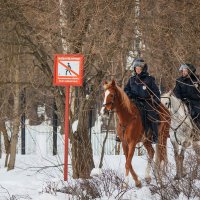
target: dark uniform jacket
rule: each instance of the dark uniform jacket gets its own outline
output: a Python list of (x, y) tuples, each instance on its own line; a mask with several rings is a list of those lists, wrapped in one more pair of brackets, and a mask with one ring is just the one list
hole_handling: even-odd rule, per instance
[(145, 132), (147, 135), (149, 128), (152, 130), (153, 136), (153, 140), (158, 138), (158, 127), (159, 115), (156, 110), (157, 110), (156, 106), (160, 103), (160, 93), (158, 88), (156, 84), (155, 83), (155, 78), (151, 76), (146, 72), (142, 72), (140, 75), (136, 75), (131, 77), (128, 82), (124, 89), (124, 90), (128, 96), (135, 104), (138, 108), (141, 114), (143, 126), (144, 126)]
[(186, 104), (188, 103), (190, 107), (191, 111), (192, 118), (193, 117), (195, 117), (199, 112), (200, 114), (200, 86), (199, 79), (194, 76), (190, 76), (192, 77), (181, 77), (176, 80), (176, 85), (174, 89), (174, 92), (175, 96), (183, 101), (187, 100)]
[(140, 75), (136, 75), (131, 77), (128, 82), (124, 89), (124, 90), (130, 99), (136, 99), (151, 100), (151, 95), (153, 98), (156, 102), (160, 102), (160, 92), (156, 84), (155, 83), (155, 78), (151, 76), (146, 72), (142, 72)]

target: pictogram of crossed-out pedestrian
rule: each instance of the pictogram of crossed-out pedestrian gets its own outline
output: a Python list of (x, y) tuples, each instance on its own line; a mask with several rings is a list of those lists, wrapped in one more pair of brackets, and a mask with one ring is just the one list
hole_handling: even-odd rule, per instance
[(78, 77), (80, 77), (80, 75), (73, 70), (65, 64), (60, 61), (57, 61), (70, 72), (71, 72), (77, 76)]

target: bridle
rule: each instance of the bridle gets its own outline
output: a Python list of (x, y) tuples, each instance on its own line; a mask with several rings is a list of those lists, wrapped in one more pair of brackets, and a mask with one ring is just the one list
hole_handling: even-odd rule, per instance
[(106, 107), (107, 105), (111, 105), (111, 109), (108, 111), (111, 112), (113, 111), (113, 105), (115, 100), (116, 94), (117, 93), (114, 93), (112, 98), (111, 101), (108, 102), (102, 105), (102, 107)]
[[(114, 106), (114, 102), (117, 96), (117, 92), (115, 91), (112, 95), (112, 97), (110, 101), (102, 105), (104, 107), (108, 106), (106, 105), (111, 105), (111, 106), (110, 110), (107, 110), (107, 108), (105, 108), (107, 111), (109, 115), (109, 119), (111, 118), (114, 112), (115, 112), (117, 111), (112, 109), (114, 109), (113, 104)], [(127, 126), (125, 126), (121, 124), (119, 124), (122, 130), (122, 142), (124, 142), (128, 147), (128, 144), (126, 140), (125, 141), (124, 136)], [(137, 147), (140, 148), (142, 147)]]
[[(171, 109), (172, 108), (172, 104), (171, 99), (172, 94), (170, 94), (170, 97), (160, 97), (163, 98), (167, 98), (169, 100), (169, 104), (167, 106), (168, 109)], [(180, 108), (182, 103), (180, 102), (178, 109), (172, 114), (175, 115), (178, 111)]]
[[(169, 101), (169, 103), (167, 107), (169, 110), (171, 107), (171, 98), (169, 97), (162, 97), (161, 95), (161, 98), (167, 98)], [(170, 96), (171, 96), (171, 95), (170, 94)]]

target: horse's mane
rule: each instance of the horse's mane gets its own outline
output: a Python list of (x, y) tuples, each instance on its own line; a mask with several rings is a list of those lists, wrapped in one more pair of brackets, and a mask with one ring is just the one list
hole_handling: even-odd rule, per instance
[(174, 99), (178, 102), (181, 102), (181, 100), (176, 97), (174, 93), (170, 90), (169, 92), (166, 92), (161, 95), (161, 99), (163, 97), (168, 97), (168, 98), (172, 97)]
[(121, 98), (122, 102), (122, 106), (128, 110), (128, 112), (132, 114), (133, 112), (133, 105), (129, 98), (126, 94), (122, 89), (121, 87), (120, 89), (120, 87), (116, 85), (116, 87), (122, 99)]

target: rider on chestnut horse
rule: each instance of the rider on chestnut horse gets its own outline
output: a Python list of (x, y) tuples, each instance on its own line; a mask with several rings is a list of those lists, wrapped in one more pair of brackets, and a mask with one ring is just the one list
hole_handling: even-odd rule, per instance
[(142, 58), (138, 58), (133, 62), (132, 66), (136, 75), (131, 76), (127, 84), (124, 89), (124, 90), (128, 96), (136, 105), (140, 111), (142, 118), (143, 125), (145, 129), (145, 133), (147, 134), (150, 128), (153, 137), (152, 140), (153, 143), (158, 143), (158, 131), (159, 115), (157, 111), (157, 107), (159, 106), (160, 102), (160, 93), (158, 88), (155, 82), (155, 78), (152, 76), (150, 76), (148, 72), (147, 73), (148, 67), (147, 65)]

